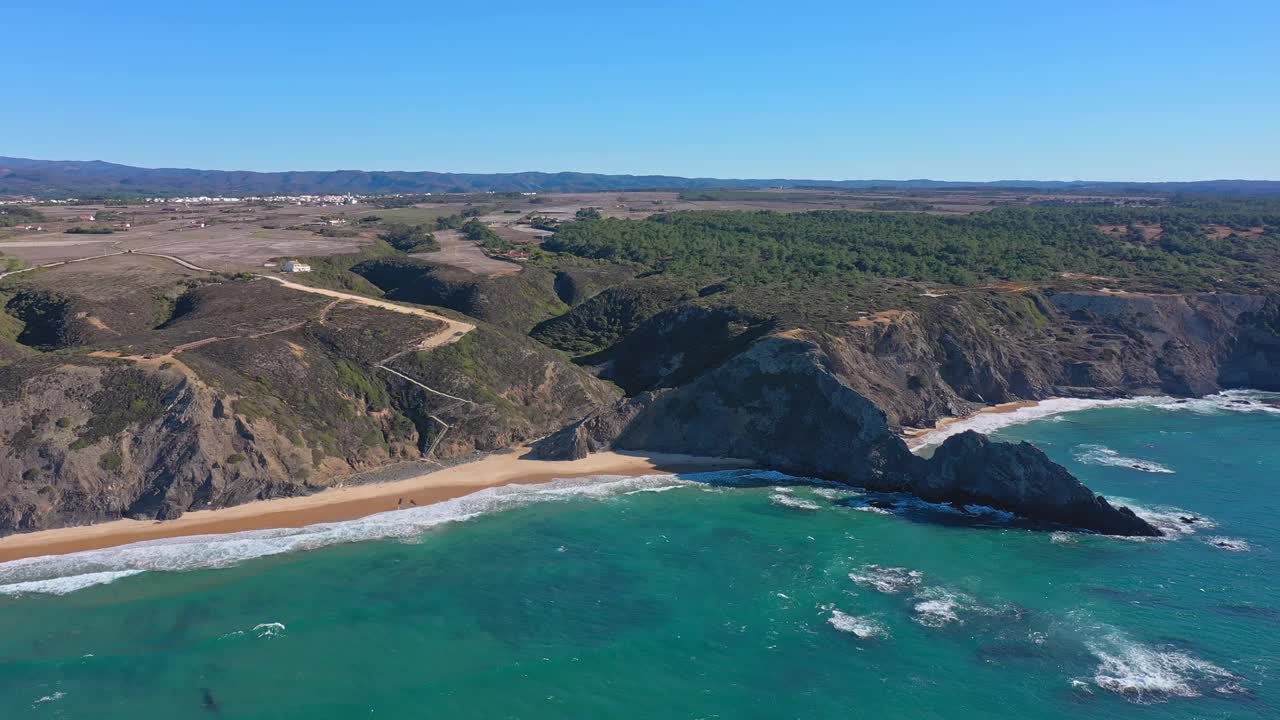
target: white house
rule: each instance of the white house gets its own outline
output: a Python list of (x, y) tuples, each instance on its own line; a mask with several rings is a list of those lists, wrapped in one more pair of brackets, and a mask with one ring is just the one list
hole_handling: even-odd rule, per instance
[(283, 265), (283, 269), (285, 272), (296, 273), (303, 273), (312, 271), (311, 265), (292, 260), (287, 262)]

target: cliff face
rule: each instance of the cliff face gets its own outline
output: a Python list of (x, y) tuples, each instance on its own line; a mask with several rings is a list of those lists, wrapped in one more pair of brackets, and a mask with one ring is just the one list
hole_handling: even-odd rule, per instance
[(223, 506), (263, 498), (307, 492), (312, 459), (265, 423), (257, 426), (230, 415), (209, 390), (174, 368), (134, 368), (125, 363), (102, 363), (91, 365), (61, 365), (8, 388), (0, 413), (0, 429), (7, 441), (0, 470), (0, 534), (129, 517), (165, 519), (178, 516), (186, 509)]
[(1270, 297), (1261, 306), (1242, 314), (1239, 319), (1239, 328), (1226, 360), (1219, 369), (1219, 382), (1225, 387), (1248, 387), (1271, 391), (1280, 391), (1280, 298)]
[[(27, 357), (0, 368), (0, 534), (131, 517), (167, 519), (193, 509), (225, 507), (257, 499), (307, 494), (396, 461), (459, 459), (524, 443), (613, 404), (619, 392), (526, 337), (483, 324), (456, 343), (418, 352), (418, 342), (440, 330), (437, 322), (359, 305), (333, 303), (259, 282), (207, 286), (185, 296), (176, 315), (164, 327), (93, 349)], [(426, 390), (404, 377), (464, 400), (454, 400)]]
[(801, 331), (765, 338), (717, 368), (680, 387), (658, 394), (625, 428), (614, 443), (620, 448), (670, 451), (751, 459), (770, 467), (797, 474), (836, 478), (868, 487), (890, 490), (903, 488), (909, 480), (916, 460), (889, 430), (883, 412), (831, 372), (826, 354)]
[[(986, 404), (1058, 396), (1109, 397), (1139, 394), (1203, 395), (1231, 386), (1252, 385), (1245, 361), (1232, 361), (1250, 317), (1266, 303), (1261, 296), (1225, 295), (1150, 295), (1092, 292), (1060, 292), (1048, 295), (982, 296), (942, 301), (915, 311), (881, 313), (824, 335), (821, 341), (840, 373), (884, 410), (895, 427), (929, 425), (941, 417), (963, 414)], [(1265, 343), (1266, 331), (1253, 344)]]
[(929, 461), (914, 456), (890, 429), (883, 411), (854, 389), (811, 332), (791, 331), (766, 338), (680, 388), (646, 393), (599, 416), (573, 425), (541, 442), (534, 451), (537, 457), (577, 457), (606, 446), (745, 458), (792, 474), (825, 478), (878, 491), (908, 492), (932, 501), (988, 505), (1043, 521), (1122, 535), (1159, 535), (1156, 530), (1124, 508), (1114, 508), (1033, 447), (991, 442), (971, 432), (948, 440)]
[[(1217, 294), (1164, 295), (1094, 292), (973, 292), (913, 302), (909, 309), (866, 313), (853, 321), (816, 325), (806, 336), (822, 349), (834, 374), (885, 412), (890, 428), (930, 425), (940, 418), (965, 414), (988, 404), (1058, 396), (1105, 397), (1155, 393), (1198, 396), (1232, 386), (1269, 387), (1280, 382), (1272, 359), (1280, 359), (1280, 348), (1275, 344), (1280, 306), (1262, 296)], [(686, 306), (655, 315), (612, 350), (600, 373), (633, 393), (676, 384), (742, 350), (743, 345), (778, 325), (755, 314), (729, 308)]]

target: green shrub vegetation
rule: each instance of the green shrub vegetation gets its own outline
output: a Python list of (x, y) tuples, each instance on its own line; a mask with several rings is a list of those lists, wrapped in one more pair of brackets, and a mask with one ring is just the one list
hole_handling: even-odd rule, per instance
[(99, 459), (98, 464), (101, 469), (108, 472), (118, 472), (121, 468), (123, 464), (123, 458), (121, 454), (118, 450), (113, 448), (104, 453)]
[(90, 396), (90, 415), (86, 425), (82, 428), (77, 443), (84, 447), (91, 445), (100, 439), (113, 436), (136, 424), (145, 424), (159, 418), (166, 408), (165, 399), (169, 391), (162, 381), (155, 376), (134, 368), (111, 368), (104, 373), (99, 390)]
[(45, 221), (46, 217), (38, 211), (31, 208), (16, 206), (5, 206), (0, 208), (0, 228), (20, 225), (37, 224)]
[(398, 250), (405, 252), (419, 252), (438, 251), (441, 247), (427, 225), (410, 225), (398, 223), (386, 225), (384, 230), (379, 234), (379, 238)]
[[(1280, 200), (1214, 201), (1182, 200), (1158, 207), (1130, 208), (1096, 205), (1008, 207), (962, 217), (941, 217), (915, 213), (827, 211), (788, 214), (766, 211), (704, 211), (663, 214), (642, 221), (607, 219), (566, 222), (544, 245), (547, 250), (603, 260), (633, 262), (667, 274), (709, 281), (727, 279), (745, 285), (808, 287), (824, 277), (858, 282), (873, 278), (897, 278), (971, 286), (999, 280), (1044, 280), (1064, 271), (1140, 280), (1181, 289), (1237, 288), (1256, 289), (1280, 282)], [(1140, 232), (1121, 233), (1103, 232), (1102, 226), (1159, 225), (1159, 236), (1139, 241)], [(1205, 229), (1210, 225), (1239, 229), (1229, 237), (1215, 237)]]
[(477, 219), (470, 219), (461, 226), (461, 232), (467, 239), (478, 243), (487, 250), (499, 252), (512, 249), (512, 244), (498, 235), (495, 231)]

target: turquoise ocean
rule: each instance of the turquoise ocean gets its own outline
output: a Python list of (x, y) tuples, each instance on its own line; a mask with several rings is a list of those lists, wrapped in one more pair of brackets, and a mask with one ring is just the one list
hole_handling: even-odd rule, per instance
[(1280, 702), (1280, 414), (1262, 394), (1235, 392), (1201, 400), (1055, 401), (1014, 414), (981, 416), (970, 422), (1004, 440), (1031, 440), (1099, 492), (1130, 505), (1168, 531), (1168, 539), (1140, 541), (1037, 528), (991, 509), (938, 507), (760, 471), (635, 478), (602, 477), (490, 490), (452, 501), (334, 525), (171, 541), (0, 565), (0, 718), (858, 718), (1278, 718)]

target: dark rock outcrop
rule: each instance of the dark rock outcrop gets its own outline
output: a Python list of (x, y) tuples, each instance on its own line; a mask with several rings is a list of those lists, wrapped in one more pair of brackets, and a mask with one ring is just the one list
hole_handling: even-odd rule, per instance
[(1065, 469), (1049, 460), (1043, 452), (1026, 442), (1017, 444), (994, 442), (975, 432), (969, 431), (948, 438), (935, 452), (928, 464), (928, 471), (911, 485), (911, 492), (925, 500), (958, 504), (984, 504), (1013, 512), (1026, 517), (1115, 535), (1158, 536), (1162, 534), (1125, 507), (1115, 507), (1094, 493)]
[(769, 337), (684, 386), (658, 394), (623, 430), (614, 444), (623, 449), (641, 449), (749, 459), (784, 472), (837, 479), (859, 485), (887, 490), (905, 488), (916, 459), (889, 429), (881, 410), (830, 372), (825, 356), (816, 344), (797, 333)]
[(638, 415), (648, 409), (656, 397), (655, 393), (648, 393), (628, 400), (621, 400), (608, 410), (573, 423), (533, 444), (526, 457), (530, 459), (547, 460), (575, 460), (584, 458), (593, 453), (609, 449), (617, 438)]
[(1261, 308), (1245, 313), (1240, 319), (1240, 329), (1236, 336), (1229, 356), (1219, 369), (1219, 383), (1225, 387), (1247, 387), (1271, 391), (1280, 391), (1280, 298), (1272, 296)]

